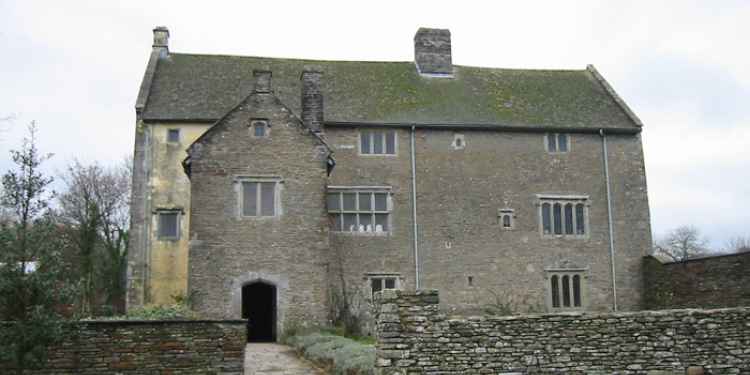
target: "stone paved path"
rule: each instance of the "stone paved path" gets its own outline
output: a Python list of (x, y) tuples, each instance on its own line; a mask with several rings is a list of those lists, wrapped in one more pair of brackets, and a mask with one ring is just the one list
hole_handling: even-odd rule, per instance
[(293, 349), (287, 346), (273, 343), (251, 343), (246, 346), (245, 359), (245, 375), (323, 375), (325, 373), (311, 364), (307, 361), (298, 357)]

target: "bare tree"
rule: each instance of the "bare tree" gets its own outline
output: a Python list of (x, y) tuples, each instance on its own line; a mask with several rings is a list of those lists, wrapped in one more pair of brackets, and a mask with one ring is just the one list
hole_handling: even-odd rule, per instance
[(663, 237), (655, 242), (653, 254), (657, 256), (661, 256), (673, 261), (682, 261), (701, 256), (709, 253), (708, 245), (708, 241), (700, 232), (696, 227), (687, 225), (688, 226), (681, 226), (670, 231)]
[(84, 313), (94, 313), (98, 304), (97, 295), (103, 293), (106, 299), (106, 304), (120, 312), (123, 308), (125, 288), (124, 279), (128, 247), (129, 206), (131, 174), (127, 159), (119, 166), (108, 168), (98, 164), (84, 165), (77, 161), (73, 162), (62, 177), (67, 189), (58, 199), (62, 217), (70, 226), (73, 240), (78, 251), (76, 258), (80, 265), (81, 279), (83, 286), (81, 306)]
[(727, 241), (725, 246), (723, 250), (727, 253), (733, 253), (750, 252), (750, 236), (736, 236), (731, 238)]

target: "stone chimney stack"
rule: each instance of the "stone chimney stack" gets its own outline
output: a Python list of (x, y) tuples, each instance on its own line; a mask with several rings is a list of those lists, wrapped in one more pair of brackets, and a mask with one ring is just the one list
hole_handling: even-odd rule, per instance
[(267, 70), (253, 70), (253, 76), (255, 80), (254, 93), (272, 93), (271, 84), (272, 72)]
[(168, 48), (169, 36), (169, 31), (167, 27), (163, 26), (158, 26), (153, 29), (153, 44), (152, 46), (155, 51), (161, 51), (160, 57), (166, 56), (169, 52)]
[(453, 75), (451, 44), (451, 37), (449, 29), (442, 29), (420, 28), (414, 37), (415, 61), (418, 71), (422, 74), (442, 76), (449, 76)]
[(319, 133), (323, 131), (324, 112), (324, 105), (323, 96), (320, 88), (320, 84), (322, 73), (318, 71), (310, 70), (304, 70), (301, 76), (302, 89), (301, 94), (302, 120), (305, 126), (315, 133)]

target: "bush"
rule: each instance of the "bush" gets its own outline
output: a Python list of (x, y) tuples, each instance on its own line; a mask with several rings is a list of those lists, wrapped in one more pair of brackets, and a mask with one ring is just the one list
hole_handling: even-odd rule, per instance
[(365, 375), (374, 374), (375, 350), (373, 345), (364, 344), (355, 340), (329, 333), (312, 333), (303, 335), (287, 337), (286, 343), (292, 346), (307, 359), (329, 368), (332, 374), (352, 375), (359, 374)]
[(194, 312), (183, 304), (174, 304), (172, 305), (150, 305), (134, 309), (123, 315), (109, 317), (105, 318), (97, 317), (92, 319), (101, 320), (189, 320), (197, 318)]

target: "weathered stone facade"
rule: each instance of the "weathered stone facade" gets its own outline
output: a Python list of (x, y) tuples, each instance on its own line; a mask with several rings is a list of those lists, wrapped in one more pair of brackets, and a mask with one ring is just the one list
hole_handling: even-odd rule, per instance
[(376, 319), (377, 335), (377, 373), (390, 375), (407, 374), (563, 373), (568, 374), (677, 374), (692, 366), (700, 366), (709, 374), (733, 374), (750, 372), (750, 308), (736, 308), (713, 310), (674, 310), (600, 314), (574, 313), (516, 316), (487, 316), (452, 319), (438, 309), (438, 291), (385, 291), (378, 294)]
[(745, 306), (750, 306), (750, 252), (700, 258), (679, 262), (663, 263), (651, 256), (645, 257), (645, 273), (644, 280), (647, 286), (644, 296), (644, 307), (650, 309), (675, 308), (707, 308)]
[[(470, 312), (501, 304), (518, 312), (555, 310), (551, 291), (552, 272), (575, 272), (579, 310), (639, 309), (641, 305), (642, 257), (652, 245), (640, 123), (593, 67), (574, 71), (539, 71), (453, 66), (448, 30), (421, 29), (415, 37), (415, 61), (386, 63), (316, 61), (170, 53), (157, 42), (143, 85), (149, 86), (139, 112), (136, 158), (129, 306), (162, 301), (183, 287), (184, 276), (197, 310), (211, 317), (240, 318), (243, 287), (257, 281), (275, 286), (279, 334), (289, 325), (322, 323), (330, 319), (344, 283), (351, 307), (367, 316), (374, 283), (399, 289), (436, 288), (443, 291), (443, 307), (456, 312)], [(371, 218), (386, 216), (386, 230), (364, 229), (337, 229), (325, 194), (334, 192), (371, 192), (387, 196), (387, 208)], [(248, 179), (269, 178), (279, 183), (279, 214), (267, 219), (238, 216), (240, 184)], [(542, 203), (551, 200), (581, 203), (580, 232), (543, 233)], [(184, 209), (180, 238), (171, 242), (155, 238), (155, 211), (172, 207)], [(186, 164), (191, 180), (172, 174), (186, 153), (173, 151), (159, 140), (170, 128), (184, 129), (185, 141), (193, 141)], [(268, 137), (255, 138), (250, 127), (252, 119), (265, 119), (271, 124)], [(363, 138), (377, 133), (384, 152), (363, 152)], [(564, 151), (550, 149), (550, 138), (564, 135)], [(501, 215), (509, 215), (513, 225), (504, 226)], [(182, 267), (186, 251), (188, 235), (187, 276)], [(156, 272), (162, 263), (175, 272)], [(270, 71), (267, 76), (252, 76), (253, 72)], [(158, 274), (177, 275), (159, 280)]]
[[(191, 206), (189, 290), (194, 299), (193, 308), (204, 315), (215, 318), (238, 318), (242, 312), (242, 287), (257, 281), (273, 284), (277, 288), (278, 324), (277, 332), (281, 332), (287, 321), (303, 326), (311, 324), (321, 325), (326, 323), (328, 294), (327, 252), (329, 248), (327, 214), (325, 208), (325, 190), (329, 152), (325, 144), (313, 134), (269, 91), (260, 91), (256, 90), (193, 144), (189, 151), (189, 169), (191, 185)], [(253, 179), (271, 179), (278, 182), (276, 215), (267, 217), (243, 216), (240, 205), (242, 182)], [(268, 123), (267, 136), (260, 138), (251, 137), (253, 119), (262, 119)]]
[[(243, 373), (244, 351), (246, 340), (245, 321), (90, 321), (86, 322), (69, 323), (65, 329), (72, 330), (73, 334), (59, 344), (48, 348), (48, 359), (43, 369), (23, 372), (27, 374), (100, 374), (105, 373), (128, 374), (201, 374), (234, 375)], [(0, 363), (0, 373), (11, 372), (10, 368)]]

